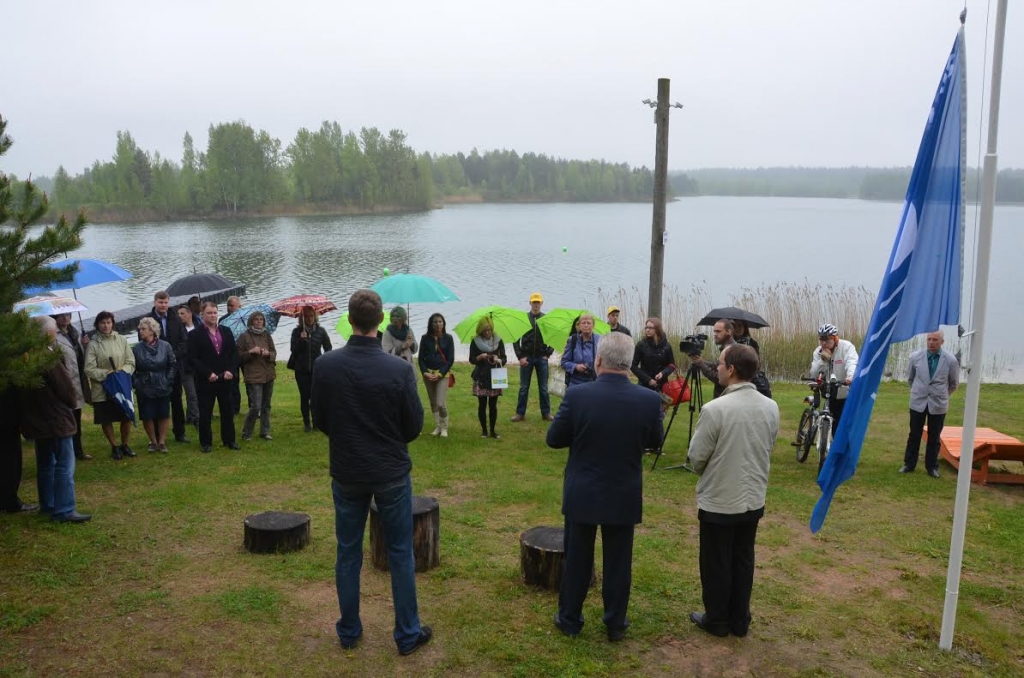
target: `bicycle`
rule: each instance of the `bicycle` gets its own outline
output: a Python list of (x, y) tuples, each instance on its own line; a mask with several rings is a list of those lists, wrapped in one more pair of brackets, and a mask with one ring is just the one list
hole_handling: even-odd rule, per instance
[(828, 404), (838, 391), (840, 385), (835, 375), (831, 376), (828, 383), (824, 383), (823, 373), (813, 382), (808, 382), (813, 392), (813, 396), (807, 396), (803, 401), (809, 404), (802, 414), (797, 434), (797, 441), (793, 444), (797, 449), (796, 454), (798, 463), (805, 463), (812, 446), (818, 453), (819, 458), (818, 471), (820, 472), (831, 445), (833, 430), (833, 417)]

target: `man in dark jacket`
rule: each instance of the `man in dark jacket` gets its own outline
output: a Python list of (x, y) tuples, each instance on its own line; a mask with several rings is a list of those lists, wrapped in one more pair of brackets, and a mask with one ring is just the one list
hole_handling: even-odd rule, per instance
[[(718, 363), (714, 361), (704, 361), (699, 355), (689, 356), (692, 363), (714, 385), (714, 392), (713, 397), (718, 398), (724, 391), (727, 385), (719, 383)], [(716, 321), (713, 328), (713, 340), (719, 350), (720, 354), (728, 347), (735, 344), (733, 321), (726, 319)]]
[(550, 404), (548, 389), (549, 368), (548, 359), (555, 350), (546, 345), (536, 321), (544, 315), (540, 310), (543, 303), (543, 297), (538, 291), (530, 295), (530, 310), (528, 314), (531, 327), (520, 339), (513, 344), (513, 348), (520, 365), (520, 385), (516, 413), (512, 418), (511, 422), (522, 422), (525, 418), (532, 375), (535, 370), (537, 375), (541, 415), (544, 420), (551, 421)]
[[(77, 399), (69, 372), (59, 362), (44, 373), (42, 388), (23, 390), (20, 396), (22, 433), (25, 438), (34, 441), (37, 465), (37, 483), (41, 513), (50, 515), (52, 521), (78, 523), (90, 521), (91, 516), (77, 513), (74, 483), (75, 461), (73, 443), (76, 426), (74, 411)], [(64, 360), (63, 352), (56, 344), (57, 324), (50, 316), (39, 316), (34, 319), (51, 341), (50, 350), (60, 354), (60, 361)]]
[(377, 327), (383, 319), (382, 301), (377, 293), (365, 289), (356, 291), (349, 300), (348, 317), (354, 333), (342, 349), (325, 353), (313, 365), (311, 393), (314, 426), (329, 437), (330, 462), (338, 544), (336, 582), (341, 615), (335, 627), (343, 648), (354, 648), (362, 634), (359, 606), (363, 536), (371, 498), (375, 501), (383, 526), (391, 576), (395, 619), (394, 637), (400, 653), (407, 656), (432, 639), (432, 629), (421, 624), (418, 612), (414, 570), (411, 465), (407, 444), (418, 436), (423, 426), (423, 410), (412, 365), (398, 357), (383, 352), (376, 338)]
[(553, 448), (570, 448), (564, 478), (562, 511), (565, 518), (564, 540), (566, 559), (554, 624), (567, 636), (577, 636), (584, 624), (582, 609), (593, 571), (596, 530), (600, 524), (602, 535), (604, 571), (602, 590), (608, 638), (614, 642), (622, 639), (629, 624), (626, 614), (631, 586), (631, 565), (634, 528), (642, 519), (642, 460), (645, 448), (660, 447), (663, 433), (661, 423), (661, 399), (654, 391), (630, 383), (628, 376), (634, 347), (629, 336), (619, 333), (609, 333), (600, 341), (596, 361), (597, 380), (568, 389), (554, 421), (547, 433), (547, 445)]
[(176, 442), (183, 443), (190, 442), (185, 433), (185, 416), (182, 400), (183, 391), (182, 386), (181, 371), (187, 362), (188, 344), (188, 333), (178, 314), (170, 308), (170, 295), (162, 290), (155, 293), (154, 298), (154, 305), (149, 316), (157, 320), (162, 332), (160, 338), (169, 343), (173, 349), (176, 362), (179, 366), (172, 385), (171, 405), (172, 431)]

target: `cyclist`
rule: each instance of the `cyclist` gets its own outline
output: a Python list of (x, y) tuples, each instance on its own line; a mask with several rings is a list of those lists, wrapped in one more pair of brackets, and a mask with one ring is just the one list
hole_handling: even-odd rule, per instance
[[(818, 328), (819, 346), (814, 350), (810, 372), (812, 378), (816, 378), (819, 373), (824, 373), (824, 383), (829, 383), (831, 375), (835, 375), (840, 385), (849, 386), (856, 373), (858, 361), (858, 353), (851, 342), (839, 338), (837, 326), (825, 322)], [(833, 433), (837, 429), (848, 392), (848, 388), (841, 388), (829, 399), (829, 409), (833, 416)]]

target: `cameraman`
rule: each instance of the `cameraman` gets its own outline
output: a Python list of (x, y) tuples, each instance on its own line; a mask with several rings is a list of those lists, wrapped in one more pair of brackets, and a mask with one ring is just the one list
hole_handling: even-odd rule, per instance
[(596, 379), (595, 364), (598, 342), (598, 338), (594, 333), (594, 317), (589, 313), (582, 313), (576, 324), (578, 331), (571, 334), (562, 353), (561, 360), (561, 366), (569, 376), (567, 388), (575, 385), (594, 381)]
[[(725, 389), (726, 385), (719, 383), (717, 362), (704, 362), (699, 354), (689, 356), (692, 363), (710, 381), (714, 384), (714, 390), (713, 397), (718, 398)], [(715, 323), (713, 330), (714, 343), (719, 349), (720, 353), (730, 346), (735, 344), (734, 335), (734, 326), (732, 320), (722, 319)]]

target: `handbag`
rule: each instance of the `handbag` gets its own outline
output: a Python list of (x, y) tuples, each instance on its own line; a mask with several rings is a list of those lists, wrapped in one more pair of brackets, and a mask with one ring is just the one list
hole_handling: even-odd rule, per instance
[(508, 371), (506, 367), (500, 367), (496, 368), (491, 368), (490, 372), (491, 380), (491, 389), (504, 389), (508, 388)]
[(684, 379), (675, 378), (677, 379), (667, 382), (661, 387), (662, 399), (666, 406), (670, 407), (683, 402), (689, 402), (691, 398), (691, 394), (689, 386)]
[(548, 391), (550, 395), (554, 395), (560, 397), (560, 398), (565, 396), (567, 379), (565, 379), (565, 372), (559, 367), (554, 367), (550, 371), (548, 386)]

